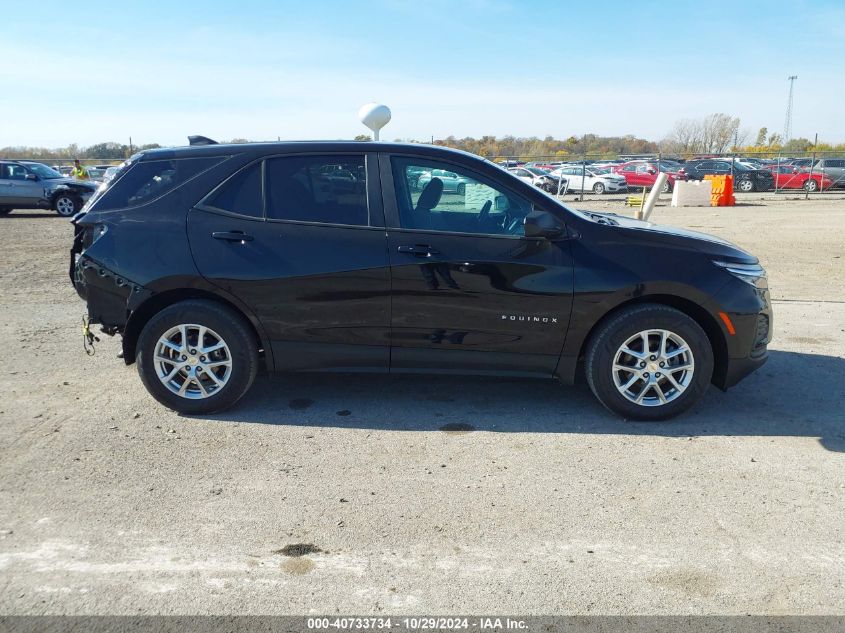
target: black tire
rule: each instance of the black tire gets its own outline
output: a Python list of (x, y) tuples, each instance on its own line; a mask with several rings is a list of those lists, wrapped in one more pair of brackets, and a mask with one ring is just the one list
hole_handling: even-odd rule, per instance
[(0, 207), (0, 216), (6, 215), (10, 213), (13, 209), (10, 207)]
[(593, 192), (598, 195), (601, 195), (605, 193), (605, 188), (604, 184), (599, 182), (600, 183), (595, 183), (593, 187)]
[(670, 193), (672, 190), (672, 185), (668, 179), (667, 179), (662, 186), (661, 191), (661, 193)]
[[(591, 337), (586, 353), (586, 378), (591, 389), (598, 400), (608, 409), (626, 419), (644, 421), (656, 421), (669, 419), (682, 413), (697, 403), (705, 393), (711, 380), (714, 365), (712, 348), (707, 335), (698, 323), (677, 309), (658, 304), (643, 304), (623, 309), (602, 323)], [(613, 381), (613, 363), (617, 352), (626, 341), (638, 333), (650, 329), (663, 329), (680, 336), (688, 345), (695, 365), (692, 377), (685, 390), (673, 400), (658, 406), (644, 406), (631, 401), (620, 393)]]
[(465, 193), (466, 185), (462, 183), (457, 185), (456, 193), (459, 195), (464, 195)]
[(818, 190), (819, 186), (817, 181), (813, 179), (809, 179), (803, 184), (803, 189), (808, 192), (814, 192)]
[[(137, 346), (136, 360), (140, 377), (145, 387), (158, 402), (175, 411), (186, 414), (204, 414), (222, 410), (232, 406), (249, 390), (257, 374), (258, 368), (258, 344), (251, 329), (242, 316), (225, 306), (209, 300), (186, 300), (167, 307), (152, 317), (142, 330)], [(158, 377), (154, 363), (155, 349), (160, 337), (170, 329), (181, 324), (195, 324), (204, 326), (216, 332), (229, 348), (232, 364), (230, 377), (219, 390), (202, 399), (188, 399), (170, 391)]]
[(61, 217), (71, 217), (77, 213), (83, 206), (82, 200), (78, 196), (71, 194), (58, 194), (53, 201), (53, 208)]

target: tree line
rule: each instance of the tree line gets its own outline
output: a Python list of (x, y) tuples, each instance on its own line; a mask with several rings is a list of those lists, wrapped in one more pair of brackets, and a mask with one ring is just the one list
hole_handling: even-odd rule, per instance
[[(779, 134), (771, 132), (765, 127), (759, 129), (752, 143), (750, 131), (741, 128), (740, 118), (722, 113), (715, 113), (699, 119), (685, 119), (677, 121), (664, 139), (653, 141), (631, 135), (619, 136), (602, 136), (595, 134), (587, 134), (559, 139), (552, 137), (483, 136), (458, 138), (454, 136), (433, 140), (433, 144), (462, 150), (488, 158), (505, 157), (525, 158), (542, 157), (564, 159), (582, 156), (612, 158), (628, 154), (654, 154), (660, 152), (666, 155), (686, 157), (701, 154), (738, 153), (762, 155), (819, 152), (845, 152), (845, 143), (835, 144), (824, 142), (815, 143), (805, 138), (793, 138), (784, 143)], [(157, 142), (138, 146), (111, 142), (104, 142), (85, 147), (73, 144), (63, 148), (50, 148), (21, 146), (0, 148), (0, 157), (44, 160), (69, 159), (73, 158), (115, 160), (127, 158), (137, 151), (161, 147)], [(353, 139), (359, 141), (370, 140), (371, 136), (362, 134)], [(409, 139), (395, 139), (399, 142), (422, 142)], [(226, 142), (247, 142), (247, 139), (233, 139)]]

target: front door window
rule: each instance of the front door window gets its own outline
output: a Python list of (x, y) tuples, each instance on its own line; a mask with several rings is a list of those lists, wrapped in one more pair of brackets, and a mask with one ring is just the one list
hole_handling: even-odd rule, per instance
[(523, 223), (532, 206), (527, 200), (485, 177), (465, 169), (431, 161), (393, 157), (392, 162), (394, 183), (402, 228), (457, 233), (518, 236), (524, 234)]

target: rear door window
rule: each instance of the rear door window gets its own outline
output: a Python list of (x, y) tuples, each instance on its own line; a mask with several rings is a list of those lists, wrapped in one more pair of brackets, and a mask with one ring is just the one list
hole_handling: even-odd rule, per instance
[(347, 225), (369, 226), (369, 216), (367, 200), (365, 160), (363, 155), (341, 156), (332, 155), (328, 156), (296, 156), (267, 159), (265, 169), (267, 204), (267, 219)]
[(107, 190), (97, 204), (97, 209), (117, 209), (143, 205), (163, 196), (193, 177), (220, 162), (224, 157), (210, 157), (144, 161), (136, 163)]
[(263, 217), (263, 202), (261, 182), (261, 163), (256, 163), (242, 170), (234, 175), (209, 197), (205, 204), (212, 207), (231, 213), (253, 217)]

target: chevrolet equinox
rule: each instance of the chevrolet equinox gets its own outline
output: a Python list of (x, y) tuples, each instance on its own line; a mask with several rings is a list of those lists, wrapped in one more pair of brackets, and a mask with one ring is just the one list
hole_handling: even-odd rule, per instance
[[(124, 363), (137, 365), (141, 380), (154, 398), (171, 409), (188, 414), (208, 413), (231, 406), (247, 392), (261, 366), (272, 371), (420, 372), (552, 377), (571, 384), (582, 371), (593, 393), (606, 408), (629, 420), (669, 419), (697, 403), (711, 382), (724, 391), (764, 363), (773, 320), (766, 276), (756, 257), (719, 238), (615, 215), (575, 210), (482, 158), (445, 148), (409, 143), (309, 142), (195, 145), (138, 153), (77, 213), (69, 273), (78, 293), (87, 303), (88, 319), (110, 335), (121, 333)], [(452, 174), (462, 186), (449, 187), (437, 174)]]

